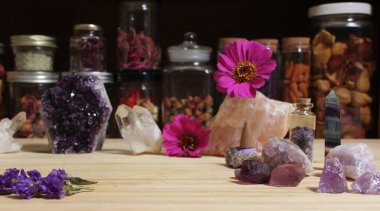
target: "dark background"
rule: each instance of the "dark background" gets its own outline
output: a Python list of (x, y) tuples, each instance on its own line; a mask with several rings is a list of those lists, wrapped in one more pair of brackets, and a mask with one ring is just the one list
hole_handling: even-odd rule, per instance
[[(236, 37), (257, 38), (269, 37), (278, 38), (289, 36), (306, 36), (308, 23), (307, 11), (310, 6), (325, 3), (338, 1), (306, 0), (160, 0), (161, 12), (159, 33), (160, 37), (160, 44), (163, 50), (163, 64), (167, 61), (165, 52), (168, 46), (180, 43), (185, 32), (192, 31), (196, 33), (200, 44), (211, 46), (216, 50), (219, 37), (232, 36)], [(120, 1), (114, 0), (0, 0), (0, 41), (8, 47), (6, 50), (5, 65), (8, 69), (13, 69), (13, 58), (9, 45), (9, 39), (11, 35), (24, 34), (40, 34), (52, 36), (57, 39), (58, 48), (56, 52), (55, 65), (55, 71), (67, 71), (69, 67), (69, 39), (72, 33), (73, 25), (79, 23), (92, 23), (101, 25), (104, 29), (104, 34), (107, 39), (108, 71), (114, 71), (116, 67), (116, 38), (119, 21), (119, 10), (118, 5)], [(375, 24), (379, 22), (380, 7), (377, 0), (363, 2), (372, 3), (374, 15), (373, 20)]]

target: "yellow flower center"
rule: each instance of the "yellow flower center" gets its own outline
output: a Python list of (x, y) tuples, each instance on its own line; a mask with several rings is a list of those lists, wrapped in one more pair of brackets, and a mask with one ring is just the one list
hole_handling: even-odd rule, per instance
[(180, 140), (179, 145), (183, 151), (188, 151), (186, 150), (192, 151), (196, 150), (198, 143), (197, 139), (190, 135), (184, 135)]
[(235, 81), (239, 83), (248, 82), (252, 81), (256, 76), (257, 71), (257, 67), (249, 61), (239, 61), (234, 69), (233, 77), (235, 80)]

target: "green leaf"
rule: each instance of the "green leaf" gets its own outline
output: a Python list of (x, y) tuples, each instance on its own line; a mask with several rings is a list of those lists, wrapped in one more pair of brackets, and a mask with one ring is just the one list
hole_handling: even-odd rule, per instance
[(84, 180), (84, 179), (77, 177), (70, 177), (69, 181), (73, 184), (76, 185), (88, 185), (95, 184), (98, 182), (94, 181)]
[(66, 181), (63, 188), (66, 196), (73, 195), (80, 192), (89, 191), (93, 191), (94, 189), (95, 188), (80, 186), (82, 185), (77, 185), (73, 184), (69, 181)]

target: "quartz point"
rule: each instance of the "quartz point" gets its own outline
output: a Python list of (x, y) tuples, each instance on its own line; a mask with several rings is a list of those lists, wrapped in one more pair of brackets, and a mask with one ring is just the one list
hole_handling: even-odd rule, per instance
[(92, 152), (100, 141), (104, 139), (108, 122), (112, 109), (111, 104), (102, 81), (97, 76), (74, 73), (61, 78), (55, 86), (45, 91), (42, 97), (43, 116), (48, 128), (48, 135), (49, 145), (53, 153), (87, 153)]
[(250, 160), (244, 160), (241, 166), (241, 168), (235, 170), (235, 177), (239, 180), (243, 182), (261, 184), (266, 182), (269, 180), (271, 172), (269, 166), (261, 160), (259, 159), (252, 159)]
[(338, 158), (326, 158), (324, 165), (324, 168), (320, 179), (319, 186), (317, 190), (317, 192), (324, 193), (340, 193), (347, 192), (348, 190), (346, 178), (344, 172), (343, 166), (340, 162)]
[(254, 147), (254, 142), (252, 134), (251, 135), (252, 131), (248, 129), (250, 123), (246, 123), (244, 126), (240, 143), (240, 147), (236, 147), (230, 148), (227, 152), (225, 159), (227, 165), (233, 168), (237, 168), (241, 166), (243, 161), (246, 160), (254, 158), (261, 158), (261, 152), (257, 152), (259, 151)]
[(371, 149), (367, 144), (361, 143), (352, 143), (348, 144), (341, 145), (336, 147), (330, 151), (326, 158), (338, 158), (343, 165), (345, 176), (349, 178), (356, 179), (362, 175), (367, 172), (371, 172), (372, 173), (376, 172), (376, 165), (373, 153)]
[(7, 118), (3, 118), (0, 122), (0, 153), (4, 153), (15, 152), (20, 151), (22, 146), (20, 143), (15, 142), (13, 136), (26, 120), (26, 113), (24, 112), (20, 112), (14, 117), (11, 120)]
[(333, 90), (326, 96), (325, 101), (325, 154), (326, 154), (333, 148), (341, 144), (341, 140), (340, 119), (340, 103), (339, 98), (336, 94), (334, 90)]
[(360, 193), (367, 194), (380, 194), (380, 172), (375, 173), (367, 172), (359, 177), (351, 186), (353, 189), (354, 190)]
[(128, 150), (133, 154), (138, 154), (146, 152), (151, 153), (160, 153), (162, 150), (162, 137), (160, 129), (154, 120), (150, 112), (146, 108), (139, 106), (134, 106), (133, 109), (127, 106), (122, 104), (118, 108), (115, 114), (115, 118), (120, 131), (121, 135), (128, 145)]
[(292, 104), (274, 100), (268, 98), (258, 91), (257, 90), (255, 98), (246, 98), (242, 99), (226, 97), (223, 102), (217, 114), (210, 122), (209, 128), (211, 129), (209, 147), (203, 153), (207, 155), (225, 156), (228, 149), (234, 147), (238, 147), (241, 140), (243, 128), (246, 122), (248, 122), (255, 148), (261, 151), (263, 147), (271, 136), (284, 137), (289, 129), (289, 122), (291, 113), (294, 109)]
[(293, 164), (301, 166), (306, 172), (311, 172), (313, 169), (312, 164), (305, 153), (295, 144), (275, 137), (271, 137), (269, 141), (264, 147), (262, 154), (263, 156), (264, 162), (268, 163), (272, 170), (273, 169), (283, 164)]
[(304, 179), (305, 175), (305, 169), (300, 166), (292, 164), (283, 164), (273, 169), (271, 173), (270, 183), (269, 184), (273, 186), (282, 186), (293, 187), (298, 186), (299, 183)]

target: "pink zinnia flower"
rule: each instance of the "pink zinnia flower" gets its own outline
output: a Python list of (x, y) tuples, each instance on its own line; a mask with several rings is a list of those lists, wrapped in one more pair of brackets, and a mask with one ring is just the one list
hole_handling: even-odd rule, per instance
[(254, 98), (256, 95), (256, 90), (265, 84), (265, 79), (269, 79), (269, 73), (275, 69), (277, 63), (272, 58), (272, 52), (263, 45), (254, 41), (243, 41), (239, 40), (225, 45), (225, 54), (221, 53), (218, 58), (218, 62), (217, 66), (219, 70), (214, 73), (214, 78), (217, 83), (217, 90), (223, 93), (227, 93), (227, 95), (231, 97), (248, 98)]
[(165, 125), (163, 133), (164, 140), (163, 142), (163, 146), (166, 150), (166, 155), (171, 156), (179, 156), (200, 157), (200, 152), (207, 147), (209, 138), (209, 130), (203, 128), (201, 123), (199, 120), (188, 115), (178, 115), (174, 117), (173, 123)]

